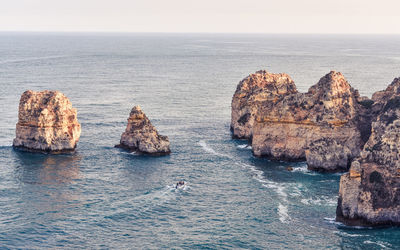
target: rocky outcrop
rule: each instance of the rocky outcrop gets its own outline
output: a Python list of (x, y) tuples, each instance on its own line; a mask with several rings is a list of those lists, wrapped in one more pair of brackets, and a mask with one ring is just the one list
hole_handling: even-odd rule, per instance
[(16, 126), (16, 137), (13, 142), (13, 146), (20, 149), (37, 152), (60, 153), (72, 151), (75, 149), (81, 133), (81, 127), (77, 119), (77, 111), (73, 108), (71, 103), (65, 95), (58, 91), (45, 91), (37, 92), (29, 90), (23, 93), (20, 100), (19, 107), (18, 122)]
[(232, 100), (231, 127), (234, 138), (250, 139), (252, 135), (254, 121), (256, 113), (265, 102), (276, 102), (284, 96), (295, 93), (297, 93), (296, 87), (292, 79), (286, 74), (273, 74), (266, 71), (259, 71), (250, 75), (241, 81), (238, 85)]
[[(370, 122), (367, 114), (369, 108), (362, 104), (363, 99), (359, 96), (358, 91), (352, 88), (341, 73), (333, 71), (321, 78), (318, 83), (309, 88), (308, 92), (302, 93), (295, 91), (281, 95), (277, 94), (274, 98), (264, 99), (257, 104), (252, 132), (252, 148), (255, 156), (264, 156), (274, 159), (296, 161), (307, 160), (310, 169), (325, 171), (340, 171), (348, 169), (350, 161), (358, 155), (369, 136), (370, 130), (369, 126)], [(326, 150), (328, 148), (334, 149), (335, 151)], [(276, 89), (272, 85), (270, 89)]]
[(330, 138), (323, 138), (318, 140), (311, 142), (305, 152), (307, 164), (309, 169), (319, 171), (332, 172), (343, 171), (347, 171), (351, 161), (355, 156), (347, 145), (339, 144), (337, 140)]
[(115, 146), (118, 147), (123, 148), (140, 153), (154, 155), (165, 155), (170, 154), (170, 143), (168, 137), (160, 135), (156, 129), (151, 123), (145, 114), (144, 114), (139, 106), (135, 106), (131, 110), (126, 130), (121, 136), (120, 144)]
[(342, 175), (340, 182), (339, 196), (337, 210), (337, 220), (350, 225), (400, 225), (400, 100), (399, 91), (400, 81), (397, 79), (384, 91), (376, 92), (373, 97), (375, 109), (380, 108), (379, 114), (376, 120), (372, 124), (372, 133), (363, 150), (358, 158), (352, 162), (349, 173)]

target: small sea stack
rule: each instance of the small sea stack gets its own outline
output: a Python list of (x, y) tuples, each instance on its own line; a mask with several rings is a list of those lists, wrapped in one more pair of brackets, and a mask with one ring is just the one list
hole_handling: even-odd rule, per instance
[(140, 106), (134, 106), (131, 111), (128, 119), (128, 123), (125, 132), (121, 135), (120, 144), (116, 145), (116, 147), (123, 148), (133, 152), (152, 155), (166, 155), (170, 154), (170, 144), (169, 140), (167, 136), (160, 135), (156, 129), (141, 109)]
[(19, 107), (18, 122), (16, 125), (16, 137), (13, 142), (13, 147), (19, 149), (32, 152), (53, 153), (64, 153), (74, 151), (79, 140), (81, 132), (81, 127), (77, 119), (77, 111), (72, 105), (68, 98), (62, 93), (58, 91), (47, 91), (36, 92), (28, 89), (21, 96)]

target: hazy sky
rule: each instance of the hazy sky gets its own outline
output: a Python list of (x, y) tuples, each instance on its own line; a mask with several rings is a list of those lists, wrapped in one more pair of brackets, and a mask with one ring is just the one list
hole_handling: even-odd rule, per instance
[(274, 33), (400, 33), (400, 0), (234, 0), (0, 0), (0, 30), (5, 31), (99, 31), (128, 32), (229, 32)]

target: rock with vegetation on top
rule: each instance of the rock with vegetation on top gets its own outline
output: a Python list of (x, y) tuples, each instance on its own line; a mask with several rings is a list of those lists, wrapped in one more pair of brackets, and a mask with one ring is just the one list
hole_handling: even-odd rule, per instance
[(16, 137), (12, 143), (15, 148), (36, 152), (59, 153), (69, 152), (74, 150), (80, 137), (81, 127), (77, 119), (77, 110), (73, 108), (71, 103), (65, 95), (58, 91), (45, 91), (37, 92), (29, 90), (23, 93), (20, 100), (19, 107), (18, 122), (16, 126)]
[(170, 154), (170, 143), (168, 137), (160, 135), (156, 129), (151, 123), (145, 114), (144, 114), (139, 106), (135, 106), (131, 110), (126, 130), (121, 136), (120, 144), (115, 146), (117, 147), (123, 148), (140, 153), (154, 155), (165, 155)]

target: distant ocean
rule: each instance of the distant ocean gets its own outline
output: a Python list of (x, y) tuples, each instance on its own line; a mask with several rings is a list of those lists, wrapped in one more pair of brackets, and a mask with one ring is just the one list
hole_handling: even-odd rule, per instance
[[(340, 174), (321, 174), (308, 171), (305, 163), (274, 162), (253, 157), (245, 141), (230, 139), (230, 102), (238, 82), (249, 74), (261, 69), (276, 73), (285, 72), (293, 78), (299, 90), (305, 91), (332, 69), (342, 72), (354, 88), (359, 89), (361, 95), (371, 96), (373, 92), (383, 89), (396, 77), (400, 77), (400, 36), (289, 35), (166, 34), (0, 33), (0, 248), (111, 248), (115, 249), (138, 248), (246, 248), (261, 249), (292, 248), (296, 249), (347, 248), (365, 249), (400, 248), (400, 230), (396, 228), (375, 229), (347, 227), (334, 221)], [(38, 90), (61, 90), (78, 110), (78, 119), (82, 126), (82, 135), (75, 154), (57, 156), (17, 152), (11, 146), (15, 133), (20, 95), (27, 89)], [(155, 158), (135, 155), (113, 147), (124, 130), (130, 110), (135, 105), (140, 105), (160, 133), (169, 136), (173, 153), (169, 156)], [(174, 184), (181, 179), (188, 183), (186, 189), (175, 189)], [(293, 173), (286, 170), (288, 165), (294, 166)]]

